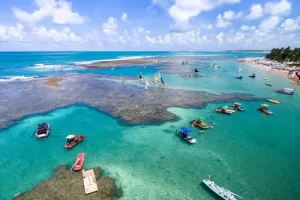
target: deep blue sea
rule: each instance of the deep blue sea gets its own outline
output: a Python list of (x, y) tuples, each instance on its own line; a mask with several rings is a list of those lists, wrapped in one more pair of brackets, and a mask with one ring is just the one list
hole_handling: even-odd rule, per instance
[[(300, 118), (300, 101), (298, 85), (292, 85), (285, 75), (267, 69), (263, 69), (247, 64), (237, 63), (234, 59), (248, 57), (264, 57), (263, 53), (201, 52), (11, 52), (9, 53), (0, 53), (0, 82), (25, 81), (41, 76), (74, 73), (96, 73), (121, 76), (128, 75), (138, 76), (140, 71), (146, 76), (152, 77), (155, 72), (154, 66), (130, 66), (126, 68), (104, 69), (83, 69), (78, 65), (99, 60), (153, 57), (160, 59), (171, 57), (179, 62), (186, 59), (190, 64), (186, 67), (197, 68), (208, 77), (196, 79), (183, 78), (176, 74), (162, 74), (168, 88), (203, 91), (215, 93), (242, 92), (253, 94), (257, 96), (276, 99), (280, 101), (279, 105), (268, 103), (275, 114), (268, 116), (257, 112), (257, 108), (267, 101), (257, 101), (241, 102), (245, 110), (231, 116), (221, 115), (214, 112), (215, 107), (225, 103), (209, 104), (203, 109), (168, 108), (168, 110), (178, 116), (179, 120), (157, 125), (149, 125), (123, 126), (115, 119), (90, 107), (73, 105), (41, 115), (29, 116), (23, 119), (19, 123), (0, 132), (1, 155), (0, 160), (0, 199), (11, 199), (13, 195), (30, 189), (53, 175), (53, 169), (62, 164), (72, 165), (80, 151), (86, 153), (85, 169), (101, 165), (106, 174), (116, 179), (124, 194), (121, 199), (132, 200), (148, 199), (153, 200), (213, 200), (218, 198), (199, 182), (209, 174), (216, 183), (249, 200), (300, 200), (300, 152), (299, 148), (300, 140), (298, 125)], [(40, 141), (27, 135), (34, 131), (37, 124), (46, 120), (52, 127), (50, 138)], [(65, 137), (71, 133), (84, 133), (87, 137), (85, 141), (70, 151), (64, 150)], [(194, 145), (188, 145), (174, 134), (175, 129), (183, 126), (193, 129), (191, 134), (199, 141)], [(202, 132), (191, 126), (189, 121), (202, 115), (207, 122), (215, 124), (213, 129)], [(290, 87), (296, 89), (296, 94), (292, 96), (280, 95), (273, 91), (277, 88)], [(243, 80), (235, 79), (238, 67), (242, 68)], [(209, 64), (222, 66), (222, 70), (208, 69)], [(251, 73), (256, 73), (257, 79), (247, 78)], [(265, 86), (266, 82), (274, 83), (274, 87)], [(146, 91), (141, 87), (141, 93)]]

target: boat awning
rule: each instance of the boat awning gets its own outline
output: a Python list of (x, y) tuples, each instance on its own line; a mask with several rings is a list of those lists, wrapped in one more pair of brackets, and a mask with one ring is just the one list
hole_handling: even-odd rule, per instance
[(71, 139), (75, 137), (75, 135), (69, 135), (65, 138), (67, 139)]
[(192, 131), (184, 127), (181, 128), (181, 130), (186, 133), (187, 133), (187, 134), (191, 132)]

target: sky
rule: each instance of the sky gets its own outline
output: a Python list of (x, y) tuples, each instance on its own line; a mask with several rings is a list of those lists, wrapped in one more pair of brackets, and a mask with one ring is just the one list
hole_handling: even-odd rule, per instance
[(157, 50), (176, 51), (209, 51), (232, 50), (267, 50), (277, 47), (300, 47), (300, 0), (83, 0), (6, 0), (1, 2), (0, 11), (0, 51), (85, 51), (89, 50), (94, 51), (118, 50), (123, 51), (153, 51)]

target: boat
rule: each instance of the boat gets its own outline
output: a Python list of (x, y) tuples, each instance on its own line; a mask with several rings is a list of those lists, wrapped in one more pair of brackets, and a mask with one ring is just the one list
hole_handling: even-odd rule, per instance
[(242, 198), (239, 195), (235, 194), (228, 190), (221, 187), (214, 183), (215, 182), (208, 179), (204, 179), (202, 182), (210, 189), (219, 196), (223, 199), (226, 200), (237, 200), (236, 196)]
[(73, 170), (75, 171), (79, 171), (81, 170), (84, 163), (85, 155), (84, 153), (79, 153), (75, 162), (73, 166)]
[(48, 137), (50, 132), (50, 125), (46, 123), (40, 123), (42, 124), (38, 124), (38, 126), (35, 132), (35, 135), (37, 139)]
[(161, 76), (161, 82), (160, 86), (164, 87), (165, 86), (168, 84), (165, 84)]
[(264, 84), (268, 86), (273, 86), (273, 84), (269, 83)]
[(258, 108), (258, 112), (259, 111), (266, 114), (270, 115), (274, 113), (267, 109), (269, 108), (266, 108), (270, 105), (266, 104), (262, 104), (260, 108)]
[(207, 129), (212, 128), (212, 125), (210, 125), (206, 124), (203, 120), (203, 118), (199, 118), (191, 121), (193, 127), (194, 126), (204, 129)]
[(256, 78), (256, 76), (257, 75), (253, 74), (248, 77), (252, 78)]
[(226, 114), (232, 114), (236, 111), (230, 110), (229, 111), (228, 106), (223, 106), (225, 107), (220, 107), (216, 108), (215, 112)]
[(276, 92), (283, 94), (289, 95), (293, 95), (294, 93), (294, 89), (289, 88), (285, 88), (283, 89), (277, 89)]
[(156, 74), (154, 76), (154, 82), (153, 80), (154, 84), (156, 84), (160, 81), (159, 80)]
[(150, 85), (148, 80), (146, 80), (145, 83), (145, 90), (147, 90), (149, 85)]
[(190, 133), (192, 131), (184, 127), (182, 127), (180, 131), (177, 131), (176, 129), (176, 134), (177, 134), (181, 137), (187, 142), (191, 144), (193, 144), (197, 142), (196, 139), (193, 138), (189, 135)]
[(230, 110), (235, 111), (243, 111), (245, 110), (241, 107), (241, 103), (237, 102), (236, 103), (235, 101), (233, 106), (230, 106), (226, 109)]
[(243, 76), (236, 76), (237, 79), (243, 79)]
[(267, 101), (268, 101), (275, 104), (279, 104), (281, 103), (277, 100), (271, 99), (267, 99)]
[(85, 139), (86, 136), (84, 135), (75, 134), (73, 135), (68, 135), (66, 138), (66, 142), (68, 143), (64, 145), (65, 148), (70, 149), (72, 148)]

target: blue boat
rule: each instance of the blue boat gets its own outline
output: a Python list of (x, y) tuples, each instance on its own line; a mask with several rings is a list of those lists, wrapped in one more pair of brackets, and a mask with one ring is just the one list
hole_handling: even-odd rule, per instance
[(189, 135), (191, 132), (192, 131), (184, 127), (182, 127), (180, 131), (176, 131), (176, 135), (177, 134), (181, 137), (187, 142), (191, 144), (193, 144), (197, 142), (196, 139), (193, 138)]

